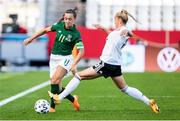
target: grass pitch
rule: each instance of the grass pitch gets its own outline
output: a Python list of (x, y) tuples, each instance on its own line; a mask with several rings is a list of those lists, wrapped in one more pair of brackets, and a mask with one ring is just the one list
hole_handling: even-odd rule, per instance
[[(162, 120), (173, 119), (180, 120), (180, 73), (125, 73), (124, 76), (129, 86), (135, 87), (142, 91), (145, 95), (156, 100), (161, 110), (160, 114), (155, 114), (151, 112), (150, 108), (141, 102), (133, 99), (130, 97), (122, 93), (115, 85), (109, 77), (108, 79), (100, 78), (81, 82), (80, 86), (73, 93), (79, 95), (79, 102), (81, 106), (81, 110), (79, 112), (75, 112), (71, 104), (68, 100), (64, 100), (61, 104), (56, 107), (57, 111), (53, 114), (38, 114), (34, 111), (33, 107), (35, 102), (39, 99), (44, 99), (49, 100), (47, 93), (48, 90), (50, 90), (50, 86), (45, 87), (37, 91), (20, 98), (1, 107), (0, 108), (0, 120), (66, 120), (64, 119), (73, 120)], [(0, 73), (0, 100), (7, 98), (41, 83), (49, 79), (49, 72), (28, 72), (26, 73)], [(65, 86), (71, 78), (70, 77), (62, 81)]]

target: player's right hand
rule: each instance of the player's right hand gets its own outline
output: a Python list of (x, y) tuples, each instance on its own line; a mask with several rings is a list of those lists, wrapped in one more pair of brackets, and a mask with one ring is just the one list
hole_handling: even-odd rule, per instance
[(23, 45), (25, 45), (25, 46), (29, 44), (30, 42), (31, 44), (31, 39), (28, 38), (23, 41)]

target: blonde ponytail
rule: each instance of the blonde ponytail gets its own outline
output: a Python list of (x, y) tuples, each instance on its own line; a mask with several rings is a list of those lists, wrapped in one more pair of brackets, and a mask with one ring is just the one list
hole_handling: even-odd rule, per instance
[(134, 19), (136, 18), (134, 17), (128, 12), (126, 11), (128, 10), (122, 9), (121, 11), (116, 13), (116, 17), (121, 18), (124, 24), (126, 24), (128, 20), (128, 16), (130, 16), (135, 22), (140, 23), (136, 20), (138, 19)]
[(136, 23), (140, 23), (136, 18), (135, 20), (135, 16), (134, 18), (128, 11), (127, 13)]

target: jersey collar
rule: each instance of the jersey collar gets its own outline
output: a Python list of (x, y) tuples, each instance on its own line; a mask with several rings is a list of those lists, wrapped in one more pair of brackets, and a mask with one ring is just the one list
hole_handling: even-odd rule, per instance
[(76, 29), (76, 25), (73, 25), (73, 27), (71, 27), (68, 29), (65, 28), (65, 22), (63, 22), (64, 29), (66, 30), (75, 31)]

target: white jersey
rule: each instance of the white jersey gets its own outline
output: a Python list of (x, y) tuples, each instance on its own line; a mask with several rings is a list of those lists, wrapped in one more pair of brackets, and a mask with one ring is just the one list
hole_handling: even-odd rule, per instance
[(127, 28), (123, 26), (123, 28), (122, 26), (119, 30), (115, 30), (110, 33), (107, 37), (106, 42), (101, 55), (100, 57), (100, 61), (101, 60), (106, 63), (113, 65), (120, 65), (122, 64), (122, 60), (121, 56), (122, 54), (121, 50), (125, 45), (127, 42), (129, 37), (127, 36), (121, 35), (121, 33), (123, 30), (127, 30)]

